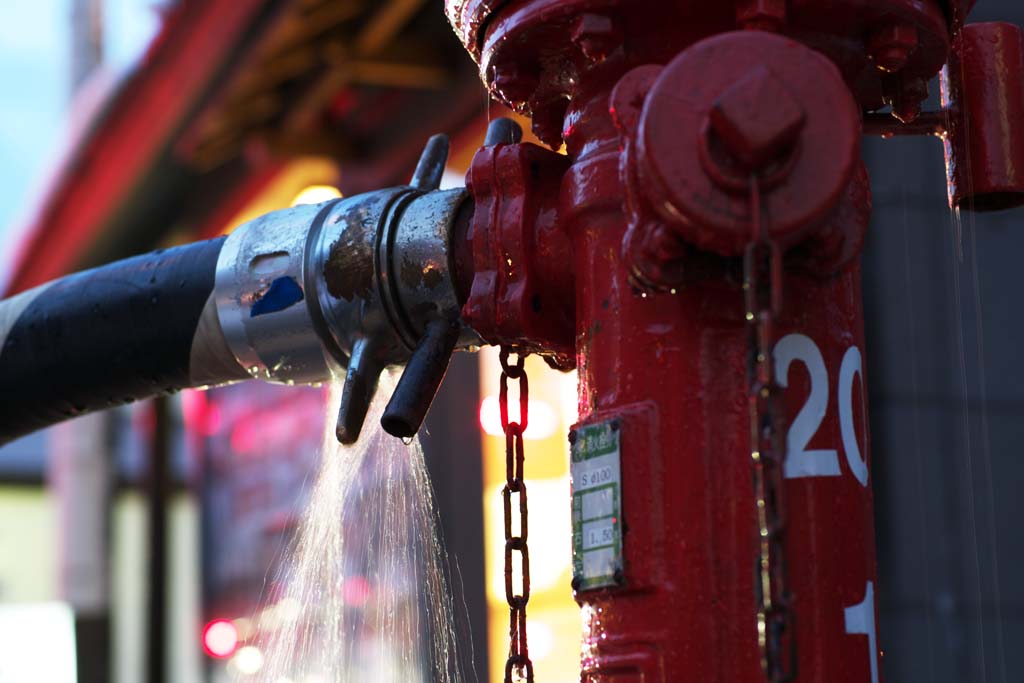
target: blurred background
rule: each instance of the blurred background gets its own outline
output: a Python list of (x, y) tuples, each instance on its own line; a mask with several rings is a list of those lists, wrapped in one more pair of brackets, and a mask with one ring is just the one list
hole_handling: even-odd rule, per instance
[[(0, 291), (6, 296), (69, 272), (164, 246), (216, 236), (265, 211), (406, 182), (426, 137), (442, 130), (453, 138), (447, 185), (459, 185), (490, 117), (508, 113), (488, 102), (473, 65), (448, 26), (439, 1), (415, 0), (7, 0), (0, 7)], [(326, 390), (250, 384), (171, 397), (81, 418), (0, 448), (0, 683), (39, 681), (195, 682), (260, 679), (259, 632), (301, 606), (286, 604), (275, 581), (316, 472)], [(898, 681), (1024, 681), (1024, 665), (1012, 655), (1024, 642), (1024, 589), (1017, 579), (1024, 561), (1018, 490), (1024, 483), (1024, 386), (1019, 359), (1024, 333), (1016, 302), (1018, 257), (1024, 250), (1020, 211), (958, 219), (947, 208), (941, 146), (933, 139), (866, 140), (876, 213), (865, 256), (864, 286), (880, 568), (880, 630), (886, 677)], [(478, 680), (500, 680), (507, 649), (507, 613), (501, 576), (503, 447), (497, 401), (497, 354), (458, 355), (428, 419), (424, 444), (449, 553), (470, 624), (461, 637), (472, 642)], [(580, 619), (571, 594), (567, 429), (575, 420), (575, 378), (532, 361), (528, 475), (535, 526), (531, 534), (533, 591), (529, 639), (539, 682), (578, 681)], [(1020, 0), (981, 0), (972, 20), (1024, 21)], [(355, 608), (374, 578), (350, 594)]]
[[(0, 198), (0, 288), (9, 295), (58, 275), (163, 246), (216, 236), (266, 211), (407, 182), (424, 141), (434, 132), (448, 132), (453, 144), (445, 185), (459, 185), (497, 105), (489, 107), (475, 70), (436, 3), (419, 0), (178, 0), (17, 0), (0, 6)], [(326, 389), (258, 385), (192, 392), (71, 422), (0, 449), (0, 635), (0, 681), (99, 681), (128, 682), (262, 680), (261, 640), (295, 611), (276, 580), (317, 474)], [(507, 648), (508, 615), (501, 574), (503, 539), (500, 487), (504, 482), (504, 444), (496, 400), (499, 365), (495, 353), (457, 358), (425, 428), (424, 444), (453, 568), (471, 626), (458, 635), (471, 641), (479, 680), (500, 679)], [(575, 419), (575, 378), (529, 363), (537, 398), (531, 403), (530, 456), (534, 514), (553, 522), (534, 529), (530, 649), (542, 680), (570, 681), (578, 676), (579, 615), (570, 595), (567, 430)], [(350, 593), (357, 604), (373, 589), (371, 576)]]

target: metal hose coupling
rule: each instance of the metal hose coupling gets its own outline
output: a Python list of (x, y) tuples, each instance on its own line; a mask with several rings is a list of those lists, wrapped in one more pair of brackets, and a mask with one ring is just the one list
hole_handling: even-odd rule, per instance
[(398, 437), (412, 437), (418, 430), (445, 373), (453, 350), (479, 344), (478, 336), (461, 322), (459, 291), (453, 265), (453, 238), (461, 213), (472, 209), (466, 189), (438, 190), (448, 153), (448, 137), (436, 134), (426, 145), (410, 184), (313, 205), (296, 207), (267, 214), (238, 228), (227, 239), (218, 262), (215, 292), (219, 321), (232, 353), (254, 378), (290, 384), (329, 381), (333, 367), (348, 367), (335, 434), (342, 444), (356, 441), (382, 371), (389, 366), (405, 365), (405, 369), (381, 421), (386, 431)]

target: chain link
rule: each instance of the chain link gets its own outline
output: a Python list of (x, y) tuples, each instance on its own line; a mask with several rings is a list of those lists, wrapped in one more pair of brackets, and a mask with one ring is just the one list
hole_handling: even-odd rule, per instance
[[(509, 655), (505, 666), (504, 683), (512, 683), (513, 670), (517, 672), (519, 679), (534, 683), (533, 665), (528, 653), (526, 621), (526, 608), (530, 598), (530, 571), (528, 542), (528, 506), (527, 489), (524, 479), (524, 434), (528, 425), (528, 407), (529, 395), (528, 380), (525, 370), (525, 355), (517, 354), (516, 364), (509, 364), (510, 348), (502, 347), (499, 356), (502, 370), (499, 397), (501, 424), (506, 438), (506, 482), (502, 492), (504, 516), (504, 570), (505, 592), (510, 611), (509, 628)], [(519, 381), (519, 421), (510, 421), (508, 407), (508, 380)], [(517, 552), (520, 560), (521, 589), (517, 594), (513, 580), (513, 557)], [(513, 534), (513, 493), (518, 501), (519, 535)]]
[(784, 548), (785, 517), (783, 464), (786, 426), (780, 412), (780, 389), (774, 375), (772, 348), (775, 338), (774, 326), (782, 308), (782, 255), (778, 244), (767, 236), (763, 224), (759, 181), (755, 174), (750, 186), (751, 240), (744, 253), (744, 287), (745, 314), (750, 334), (748, 376), (751, 454), (758, 533), (758, 553), (755, 570), (755, 595), (757, 602), (757, 628), (762, 667), (767, 681), (777, 683), (794, 680), (796, 672), (795, 616), (792, 610), (792, 599), (786, 585), (786, 566)]

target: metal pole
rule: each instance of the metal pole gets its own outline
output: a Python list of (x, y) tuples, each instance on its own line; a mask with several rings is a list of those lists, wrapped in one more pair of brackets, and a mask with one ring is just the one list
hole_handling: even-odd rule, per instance
[[(112, 450), (111, 420), (108, 413), (99, 413), (58, 427), (51, 433), (50, 452), (50, 485), (58, 500), (60, 524), (60, 552), (61, 596), (74, 609), (77, 671), (81, 681), (106, 681), (111, 679), (111, 630), (109, 576), (111, 507), (116, 475)], [(71, 96), (75, 95), (85, 80), (102, 62), (102, 0), (73, 0), (71, 11)]]
[(78, 678), (83, 681), (105, 681), (110, 679), (110, 603), (109, 576), (111, 503), (115, 477), (110, 414), (98, 413), (56, 427), (50, 434), (49, 486), (57, 502), (59, 525), (59, 553), (60, 595), (74, 610)]
[(71, 9), (71, 87), (73, 95), (103, 61), (103, 33), (102, 29), (103, 9), (103, 0), (74, 0)]
[[(457, 629), (465, 627), (470, 647), (462, 650), (459, 655), (466, 658), (472, 655), (473, 662), (462, 661), (468, 676), (472, 664), (474, 680), (484, 681), (488, 670), (486, 581), (484, 559), (480, 549), (483, 545), (484, 523), (480, 502), (483, 496), (483, 480), (480, 433), (475, 420), (458, 419), (467, 414), (475, 414), (478, 397), (479, 375), (476, 356), (456, 353), (448, 372), (449, 380), (443, 385), (426, 420), (422, 438), (428, 472), (435, 491), (435, 497), (442, 535), (449, 558)], [(463, 617), (468, 618), (468, 625), (460, 621)]]
[(170, 452), (171, 424), (168, 398), (159, 396), (151, 402), (152, 424), (150, 447), (150, 467), (148, 479), (146, 483), (149, 515), (148, 581), (147, 588), (148, 621), (146, 657), (147, 679), (148, 683), (165, 683), (167, 667), (167, 525), (167, 510), (170, 488)]

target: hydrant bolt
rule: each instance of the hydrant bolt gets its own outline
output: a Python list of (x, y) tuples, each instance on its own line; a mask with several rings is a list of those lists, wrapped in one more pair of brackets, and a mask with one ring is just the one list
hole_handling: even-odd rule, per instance
[(918, 33), (915, 26), (905, 23), (888, 23), (872, 31), (868, 40), (868, 50), (877, 67), (881, 70), (890, 73), (894, 73), (901, 70), (906, 64), (910, 56), (918, 46), (919, 42)]
[(573, 43), (577, 45), (585, 56), (589, 59), (596, 62), (602, 61), (621, 44), (621, 33), (612, 18), (605, 15), (593, 13), (584, 13), (574, 21), (571, 36)]
[(535, 72), (527, 70), (517, 65), (508, 65), (496, 73), (492, 87), (496, 94), (507, 101), (524, 101), (529, 99), (533, 94), (537, 86), (539, 78)]
[(737, 25), (748, 30), (761, 30), (773, 32), (779, 31), (785, 23), (786, 11), (786, 0), (741, 0), (736, 6)]
[(633, 227), (627, 232), (624, 242), (624, 251), (630, 266), (630, 275), (634, 285), (643, 290), (670, 291), (683, 284), (686, 276), (686, 265), (687, 245), (680, 235), (660, 222), (649, 222)]

